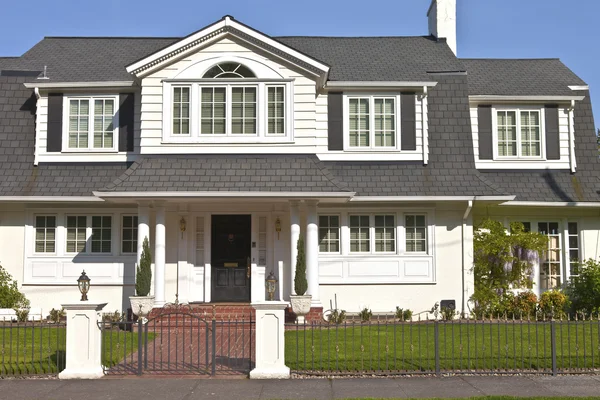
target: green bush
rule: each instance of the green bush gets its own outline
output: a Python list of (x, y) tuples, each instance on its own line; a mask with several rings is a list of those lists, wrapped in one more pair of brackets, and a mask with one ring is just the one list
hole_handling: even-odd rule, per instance
[(359, 316), (361, 320), (361, 322), (367, 322), (371, 320), (372, 316), (372, 311), (366, 307), (359, 312)]
[(152, 275), (151, 268), (151, 257), (148, 238), (144, 237), (142, 252), (140, 262), (137, 268), (136, 275), (136, 296), (147, 296), (150, 292)]
[(570, 304), (569, 300), (566, 294), (559, 290), (552, 290), (542, 293), (540, 298), (539, 305), (539, 310), (544, 317), (552, 318), (551, 317), (557, 318), (561, 318), (565, 316), (565, 312)]
[(409, 309), (403, 309), (398, 306), (397, 305), (395, 314), (396, 318), (400, 320), (401, 321), (409, 321), (411, 320), (413, 315), (413, 311)]
[(16, 309), (29, 308), (30, 303), (26, 298), (24, 294), (19, 291), (17, 281), (13, 279), (11, 275), (0, 265), (0, 308)]
[(308, 289), (308, 285), (306, 275), (306, 262), (304, 241), (301, 235), (297, 243), (297, 252), (296, 267), (294, 281), (294, 288), (297, 295), (304, 295)]
[(511, 314), (516, 318), (524, 318), (535, 314), (536, 308), (538, 301), (537, 296), (533, 292), (529, 291), (525, 291), (520, 293), (515, 296), (514, 301), (514, 306)]
[(114, 313), (104, 313), (102, 316), (102, 320), (103, 322), (112, 323), (116, 323), (121, 322), (125, 320), (125, 315), (117, 310), (115, 310)]
[(16, 308), (15, 310), (18, 323), (19, 322), (27, 322), (30, 309), (27, 307), (25, 308)]
[(450, 321), (453, 320), (456, 315), (456, 311), (454, 308), (446, 307), (441, 307), (440, 311), (442, 316), (442, 319), (446, 321)]
[(49, 318), (51, 322), (55, 323), (59, 323), (61, 320), (66, 314), (63, 308), (57, 310), (57, 309), (52, 308), (49, 314)]
[(331, 312), (327, 317), (327, 321), (330, 323), (339, 325), (343, 323), (346, 319), (346, 311), (344, 310), (335, 309), (331, 311)]
[(590, 259), (578, 266), (578, 276), (572, 276), (567, 284), (566, 291), (571, 302), (571, 310), (575, 312), (580, 312), (589, 315), (593, 313), (597, 313), (600, 308), (600, 262)]

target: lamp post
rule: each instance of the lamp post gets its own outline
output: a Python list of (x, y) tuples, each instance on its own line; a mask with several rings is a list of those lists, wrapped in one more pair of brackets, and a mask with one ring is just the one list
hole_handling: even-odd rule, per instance
[(274, 296), (276, 289), (278, 281), (274, 274), (273, 275), (273, 271), (271, 271), (267, 278), (265, 282), (266, 288), (268, 293), (269, 301), (273, 301), (274, 300)]
[(81, 275), (77, 281), (78, 283), (78, 287), (82, 295), (81, 300), (82, 301), (86, 301), (88, 300), (87, 295), (88, 292), (90, 287), (90, 279), (86, 274), (84, 270)]

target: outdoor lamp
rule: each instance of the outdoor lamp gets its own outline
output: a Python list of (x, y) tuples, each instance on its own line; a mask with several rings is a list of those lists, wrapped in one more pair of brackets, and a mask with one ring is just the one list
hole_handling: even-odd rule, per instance
[(181, 234), (181, 235), (183, 239), (183, 234), (186, 230), (186, 221), (184, 217), (182, 216), (179, 222)]
[(275, 230), (277, 233), (278, 238), (279, 240), (281, 229), (281, 222), (279, 218), (278, 216), (275, 222)]
[(278, 281), (274, 274), (273, 275), (273, 271), (271, 271), (266, 280), (265, 283), (269, 298), (269, 302), (274, 300), (274, 296), (277, 286)]
[(90, 279), (86, 274), (84, 270), (81, 275), (77, 281), (78, 283), (78, 287), (82, 295), (81, 300), (82, 301), (86, 301), (88, 300), (87, 295), (88, 292), (90, 287)]

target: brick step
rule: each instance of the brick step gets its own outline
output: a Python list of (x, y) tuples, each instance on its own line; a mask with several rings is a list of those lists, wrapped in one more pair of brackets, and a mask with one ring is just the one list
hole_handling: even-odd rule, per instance
[(196, 316), (206, 321), (211, 321), (213, 318), (218, 321), (247, 321), (254, 319), (255, 311), (249, 303), (219, 303), (217, 304), (196, 304), (184, 305), (179, 308), (172, 307), (168, 307), (164, 309), (158, 308), (154, 309), (150, 314), (149, 319), (156, 319), (158, 323), (173, 325), (176, 321), (186, 321), (192, 318), (189, 314)]

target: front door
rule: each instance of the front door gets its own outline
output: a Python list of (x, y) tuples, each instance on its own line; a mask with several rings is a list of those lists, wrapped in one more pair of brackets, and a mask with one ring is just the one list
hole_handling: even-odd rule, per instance
[(211, 258), (212, 274), (211, 293), (212, 301), (219, 302), (246, 302), (250, 300), (250, 277), (249, 279), (251, 248), (251, 215), (212, 215), (211, 248)]

